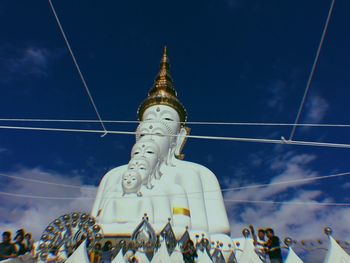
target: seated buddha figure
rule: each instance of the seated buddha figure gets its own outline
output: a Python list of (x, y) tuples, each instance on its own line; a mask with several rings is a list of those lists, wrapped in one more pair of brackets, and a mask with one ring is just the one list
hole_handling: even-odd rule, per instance
[[(191, 235), (204, 234), (215, 241), (225, 242), (230, 239), (227, 235), (230, 230), (227, 216), (219, 184), (216, 177), (210, 170), (203, 166), (195, 163), (182, 160), (184, 156), (180, 153), (185, 143), (188, 130), (184, 125), (187, 115), (184, 107), (178, 99), (172, 83), (167, 55), (165, 50), (161, 62), (160, 71), (148, 96), (142, 103), (138, 110), (138, 117), (141, 122), (137, 129), (136, 142), (138, 148), (144, 142), (153, 141), (157, 146), (159, 153), (156, 166), (151, 177), (151, 184), (147, 183), (146, 191), (141, 189), (143, 196), (150, 195), (165, 195), (170, 199), (182, 199), (179, 201), (175, 201), (175, 205), (170, 205), (166, 210), (170, 211), (170, 218), (181, 218), (179, 226), (184, 231), (185, 221)], [(108, 189), (119, 185), (124, 172), (129, 168), (125, 165), (113, 169), (105, 175), (101, 182), (91, 215), (98, 215), (102, 205), (104, 196), (108, 195)], [(154, 218), (161, 217), (159, 222), (164, 220), (164, 215), (154, 209)], [(171, 192), (173, 188), (177, 188), (179, 193), (183, 192), (184, 198)]]
[(140, 218), (146, 213), (151, 218), (153, 218), (153, 208), (151, 199), (143, 196), (141, 188), (142, 188), (142, 180), (140, 175), (137, 170), (128, 170), (123, 174), (121, 183), (122, 187), (122, 192), (116, 192), (114, 196), (111, 196), (111, 199), (106, 202), (106, 206), (102, 212), (104, 223), (109, 223), (122, 225), (126, 224), (130, 224), (134, 225), (138, 223)]
[(160, 187), (156, 182), (159, 177), (159, 154), (158, 145), (152, 140), (144, 139), (137, 142), (132, 149), (130, 162), (120, 177), (119, 175), (124, 169), (117, 169), (117, 173), (112, 176), (105, 176), (99, 188), (104, 190), (99, 192), (95, 202), (98, 208), (97, 217), (98, 222), (103, 226), (104, 233), (109, 234), (114, 234), (116, 233), (126, 235), (131, 234), (145, 213), (155, 229), (160, 231), (168, 221), (170, 217), (179, 235), (183, 233), (183, 229), (187, 226), (191, 225), (190, 218), (179, 214), (174, 215), (170, 212), (177, 207), (182, 207), (188, 210), (187, 196), (181, 186), (176, 184), (164, 187)]
[[(118, 176), (105, 176), (100, 185), (99, 190), (103, 188), (103, 191), (99, 191), (95, 203), (98, 207), (98, 219), (100, 223), (112, 223), (139, 222), (144, 213), (148, 213), (149, 217), (153, 218), (148, 211), (153, 209), (152, 207), (146, 211), (140, 207), (142, 201), (150, 198), (139, 198), (143, 196), (142, 191), (153, 187), (151, 181), (157, 171), (157, 167), (159, 166), (159, 153), (158, 146), (152, 141), (147, 141), (147, 140), (135, 144), (132, 149), (131, 158), (127, 166), (123, 167), (123, 169), (117, 169), (118, 173)], [(129, 220), (118, 220), (118, 218), (128, 216)], [(136, 208), (137, 212), (129, 211), (132, 207)], [(120, 208), (124, 206), (125, 210)]]

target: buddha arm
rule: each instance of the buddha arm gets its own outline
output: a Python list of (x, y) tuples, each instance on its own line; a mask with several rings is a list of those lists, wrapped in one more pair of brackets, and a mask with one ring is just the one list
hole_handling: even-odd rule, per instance
[(181, 186), (177, 185), (173, 185), (170, 190), (170, 200), (172, 211), (172, 218), (174, 227), (179, 226), (186, 227), (186, 226), (190, 227), (191, 225), (191, 216), (188, 203), (187, 196), (185, 192)]
[(202, 166), (199, 166), (200, 171), (204, 193), (205, 205), (207, 213), (207, 217), (209, 229), (210, 234), (218, 233), (222, 233), (229, 234), (230, 232), (230, 228), (228, 219), (222, 195), (221, 188), (215, 175), (208, 169)]
[(207, 215), (204, 198), (200, 175), (194, 171), (193, 167), (188, 167), (184, 161), (183, 161), (178, 165), (181, 170), (180, 170), (177, 177), (179, 178), (180, 184), (183, 188), (186, 194), (191, 215), (191, 225), (192, 230), (208, 231), (208, 226)]
[(97, 217), (100, 213), (99, 211), (102, 207), (106, 200), (108, 193), (110, 187), (118, 183), (120, 183), (120, 178), (122, 174), (122, 172), (126, 169), (127, 165), (123, 165), (113, 169), (104, 175), (98, 188), (97, 194), (93, 206), (91, 213), (92, 216)]

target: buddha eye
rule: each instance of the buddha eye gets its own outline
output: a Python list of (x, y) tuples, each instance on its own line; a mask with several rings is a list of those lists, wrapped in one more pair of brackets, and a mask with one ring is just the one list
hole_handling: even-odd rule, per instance
[(134, 167), (131, 167), (128, 169), (133, 170), (134, 170)]
[(164, 119), (164, 120), (169, 121), (175, 121), (172, 119), (167, 117), (165, 118)]
[(133, 155), (137, 155), (141, 152), (137, 151), (136, 152), (135, 151)]
[(140, 167), (140, 170), (145, 170), (145, 167)]
[(136, 178), (132, 178), (133, 181), (136, 181)]
[(147, 153), (151, 154), (155, 154), (154, 153), (153, 151), (147, 151)]

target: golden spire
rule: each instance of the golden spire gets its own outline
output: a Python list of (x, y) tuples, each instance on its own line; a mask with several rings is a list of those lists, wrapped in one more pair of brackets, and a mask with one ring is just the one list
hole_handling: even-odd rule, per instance
[(162, 59), (161, 59), (159, 72), (156, 77), (153, 85), (151, 89), (148, 94), (148, 97), (143, 101), (138, 110), (138, 116), (139, 120), (142, 120), (142, 116), (145, 110), (150, 107), (156, 105), (164, 105), (169, 106), (176, 110), (180, 117), (180, 122), (185, 122), (187, 117), (186, 111), (184, 107), (178, 99), (177, 94), (174, 88), (173, 81), (169, 69), (170, 67), (166, 45), (163, 49)]
[(163, 49), (163, 53), (162, 58), (160, 64), (160, 69), (158, 74), (156, 77), (155, 82), (152, 88), (149, 93), (150, 96), (152, 93), (162, 91), (166, 93), (170, 93), (175, 96), (176, 96), (176, 92), (173, 86), (173, 82), (169, 69), (170, 68), (169, 61), (167, 54), (167, 50), (166, 45)]

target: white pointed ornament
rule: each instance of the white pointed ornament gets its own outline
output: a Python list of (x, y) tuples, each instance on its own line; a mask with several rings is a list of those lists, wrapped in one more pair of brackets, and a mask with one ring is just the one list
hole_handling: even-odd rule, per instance
[(331, 228), (327, 227), (326, 227), (324, 231), (328, 236), (330, 241), (328, 250), (324, 263), (350, 263), (350, 257), (338, 243), (334, 240), (332, 236), (331, 237), (332, 232)]
[(134, 256), (134, 257), (137, 261), (135, 262), (142, 263), (148, 263), (150, 262), (145, 253), (140, 251), (137, 251)]
[(288, 255), (285, 261), (285, 263), (303, 263), (303, 262), (294, 251), (290, 246), (289, 249)]
[(124, 257), (122, 251), (124, 249), (120, 249), (120, 250), (115, 258), (113, 259), (112, 263), (125, 263)]
[(164, 238), (161, 242), (161, 246), (160, 247), (153, 257), (151, 263), (167, 263), (171, 262), (170, 256), (169, 256), (167, 248), (165, 241), (165, 239)]
[(293, 240), (291, 238), (287, 237), (286, 239), (285, 237), (284, 243), (285, 243), (287, 247), (289, 252), (288, 253), (287, 257), (285, 261), (285, 263), (303, 263), (303, 262), (294, 251), (291, 246), (293, 244)]
[(91, 262), (89, 260), (87, 251), (86, 246), (86, 240), (84, 240), (80, 245), (74, 252), (65, 262), (68, 263), (87, 263)]
[(171, 262), (176, 263), (184, 263), (183, 257), (182, 253), (178, 244), (177, 244), (173, 252), (170, 256)]
[(261, 260), (255, 251), (255, 247), (253, 243), (253, 240), (249, 238), (247, 238), (246, 237), (244, 246), (243, 251), (238, 260), (238, 263), (261, 263)]
[(213, 262), (206, 251), (206, 250), (201, 251), (203, 250), (198, 249), (197, 251), (198, 259), (197, 257), (196, 262), (201, 263), (211, 263)]

